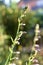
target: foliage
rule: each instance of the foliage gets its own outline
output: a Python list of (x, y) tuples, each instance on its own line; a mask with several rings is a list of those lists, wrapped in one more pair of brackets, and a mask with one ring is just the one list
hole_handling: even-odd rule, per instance
[[(18, 19), (20, 17), (20, 15), (22, 15), (24, 12), (25, 9), (22, 10), (22, 9), (15, 8), (14, 10), (12, 7), (8, 7), (8, 8), (6, 6), (2, 5), (0, 6), (0, 13), (1, 15), (0, 15), (0, 24), (1, 26), (0, 26), (0, 39), (1, 39), (1, 42), (0, 42), (0, 65), (3, 65), (5, 62), (9, 54), (9, 49), (8, 48), (12, 46), (13, 43), (12, 42), (10, 37), (12, 37), (13, 38), (13, 41), (15, 39), (17, 28), (18, 27)], [(28, 45), (30, 44), (31, 45), (33, 43), (33, 37), (34, 37), (34, 27), (35, 27), (35, 25), (38, 23), (38, 24), (40, 24), (40, 27), (43, 26), (43, 15), (40, 15), (40, 14), (36, 14), (39, 13), (36, 11), (36, 12), (30, 11), (28, 10), (30, 12), (27, 12), (26, 17), (25, 18), (23, 17), (23, 18), (21, 22), (25, 23), (27, 25), (23, 27), (23, 26), (20, 27), (20, 30), (22, 30), (22, 31), (27, 31), (27, 33), (22, 36), (20, 40), (20, 45), (17, 45), (15, 46), (15, 50), (19, 50), (22, 51), (22, 49), (23, 47), (28, 46), (29, 47)], [(28, 60), (26, 58), (28, 58), (28, 55), (26, 56), (26, 55), (21, 56), (24, 57), (25, 59), (22, 58), (22, 61), (21, 61), (21, 59), (19, 61), (21, 62), (22, 65), (22, 62), (24, 63), (26, 61)], [(23, 53), (21, 54), (22, 55)], [(42, 21), (40, 22), (40, 21)], [(21, 41), (23, 41), (21, 42)], [(24, 46), (22, 47), (22, 46)], [(16, 47), (18, 47), (16, 48)], [(29, 51), (27, 50), (27, 51)], [(8, 53), (6, 54), (6, 53)], [(32, 33), (31, 32), (32, 32)], [(25, 56), (25, 57), (24, 56)], [(3, 63), (2, 63), (3, 62)], [(20, 63), (19, 63), (20, 64)]]

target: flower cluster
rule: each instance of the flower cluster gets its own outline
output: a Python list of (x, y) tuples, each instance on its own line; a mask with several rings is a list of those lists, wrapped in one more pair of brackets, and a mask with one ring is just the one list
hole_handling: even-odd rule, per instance
[(39, 24), (36, 24), (35, 32), (34, 43), (32, 49), (32, 53), (34, 50), (34, 54), (31, 53), (30, 58), (29, 56), (29, 61), (28, 65), (32, 65), (33, 62), (33, 65), (39, 65), (37, 58), (36, 60), (36, 56), (38, 52), (39, 50), (40, 52), (39, 45), (35, 43), (39, 40), (40, 36), (38, 35), (40, 35)]
[(39, 65), (38, 60), (35, 58), (37, 54), (40, 50), (39, 46), (40, 47), (38, 44), (35, 43), (39, 40), (40, 36), (39, 24), (36, 25), (35, 33), (34, 44), (34, 48), (36, 55), (34, 57), (33, 62), (34, 64), (32, 65)]
[(26, 15), (27, 9), (26, 9), (24, 13), (24, 14), (21, 15), (18, 19), (18, 27), (15, 39), (14, 40), (11, 36), (11, 40), (13, 44), (12, 45), (9, 49), (10, 52), (7, 59), (5, 63), (5, 65), (15, 65), (15, 64), (10, 62), (10, 61), (16, 59), (20, 59), (17, 57), (13, 56), (13, 59), (12, 56), (14, 54), (20, 54), (20, 52), (19, 51), (15, 52), (13, 51), (16, 44), (20, 44), (19, 39), (20, 41), (20, 36), (21, 38), (22, 34), (27, 33), (24, 31), (20, 31), (20, 27), (23, 26), (24, 26), (26, 25), (21, 22), (22, 20)]

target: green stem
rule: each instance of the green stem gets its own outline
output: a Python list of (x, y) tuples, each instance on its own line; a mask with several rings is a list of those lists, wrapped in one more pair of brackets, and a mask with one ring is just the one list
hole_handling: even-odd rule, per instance
[(14, 39), (16, 42), (17, 38), (19, 32), (20, 26), (20, 21), (18, 21), (18, 27), (15, 39)]
[(5, 65), (7, 65), (9, 62), (12, 55), (12, 53), (10, 53), (5, 63)]
[(31, 62), (30, 59), (28, 65), (31, 65)]
[[(16, 44), (15, 43), (17, 39), (18, 33), (19, 33), (20, 25), (21, 20), (18, 18), (18, 26), (17, 33), (15, 39), (11, 42), (13, 42), (12, 46), (11, 50), (12, 49), (13, 52), (13, 49)], [(5, 63), (5, 65), (8, 65), (12, 56), (12, 55), (11, 51)]]
[[(9, 63), (12, 56), (12, 55), (11, 51), (5, 63), (5, 65), (9, 65), (7, 64)], [(19, 32), (20, 27), (20, 23), (19, 21), (18, 26), (17, 33), (15, 38), (14, 41), (17, 40), (17, 36)], [(12, 47), (12, 52), (13, 50), (13, 49), (15, 45), (14, 43), (16, 42), (13, 42)]]

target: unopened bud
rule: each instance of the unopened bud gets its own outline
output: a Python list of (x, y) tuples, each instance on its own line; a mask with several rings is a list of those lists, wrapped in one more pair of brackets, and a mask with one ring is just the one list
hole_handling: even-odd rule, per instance
[(39, 45), (37, 44), (34, 46), (37, 48), (39, 48)]
[(18, 51), (15, 53), (20, 54), (20, 52)]
[(34, 59), (33, 62), (38, 62), (38, 60), (36, 59)]
[(36, 24), (36, 30), (40, 29), (39, 28), (39, 24)]
[(14, 58), (17, 60), (20, 58), (16, 57)]
[(38, 38), (34, 38), (34, 41), (38, 41)]
[(26, 24), (21, 23), (20, 25), (25, 26)]
[(20, 54), (20, 52), (18, 50), (17, 52), (13, 52), (13, 53)]
[(14, 63), (10, 63), (12, 64), (8, 64), (11, 65), (17, 65)]

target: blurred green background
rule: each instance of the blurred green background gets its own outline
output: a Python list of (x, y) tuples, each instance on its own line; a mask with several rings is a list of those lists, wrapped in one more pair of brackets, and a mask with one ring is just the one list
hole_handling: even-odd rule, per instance
[[(22, 36), (20, 40), (20, 45), (16, 45), (14, 49), (15, 51), (19, 50), (17, 51), (21, 51), (20, 55), (14, 55), (19, 57), (19, 60), (12, 61), (14, 62), (18, 65), (25, 65), (25, 62), (28, 61), (28, 58), (30, 54), (30, 52), (29, 52), (31, 48), (33, 43), (34, 35), (35, 25), (38, 23), (40, 26), (40, 34), (41, 38), (38, 42), (38, 43), (40, 46), (41, 51), (38, 53), (37, 57), (39, 61), (40, 65), (43, 65), (43, 14), (39, 12), (40, 10), (43, 11), (43, 9), (39, 9), (34, 11), (29, 11), (29, 8), (28, 11), (26, 15), (27, 16), (23, 18), (22, 22), (26, 24), (26, 26), (20, 28), (20, 30), (26, 31), (27, 33), (23, 35)], [(0, 4), (0, 65), (4, 65), (5, 62), (8, 56), (9, 52), (9, 46), (10, 48), (12, 44), (10, 36), (11, 37), (12, 35), (13, 39), (14, 39), (16, 35), (18, 24), (18, 19), (20, 16), (20, 15), (24, 13), (25, 8), (21, 9), (19, 9), (16, 3), (15, 4), (11, 4), (11, 5), (12, 6), (8, 7), (3, 4)], [(14, 5), (16, 5), (15, 9), (14, 6)]]

